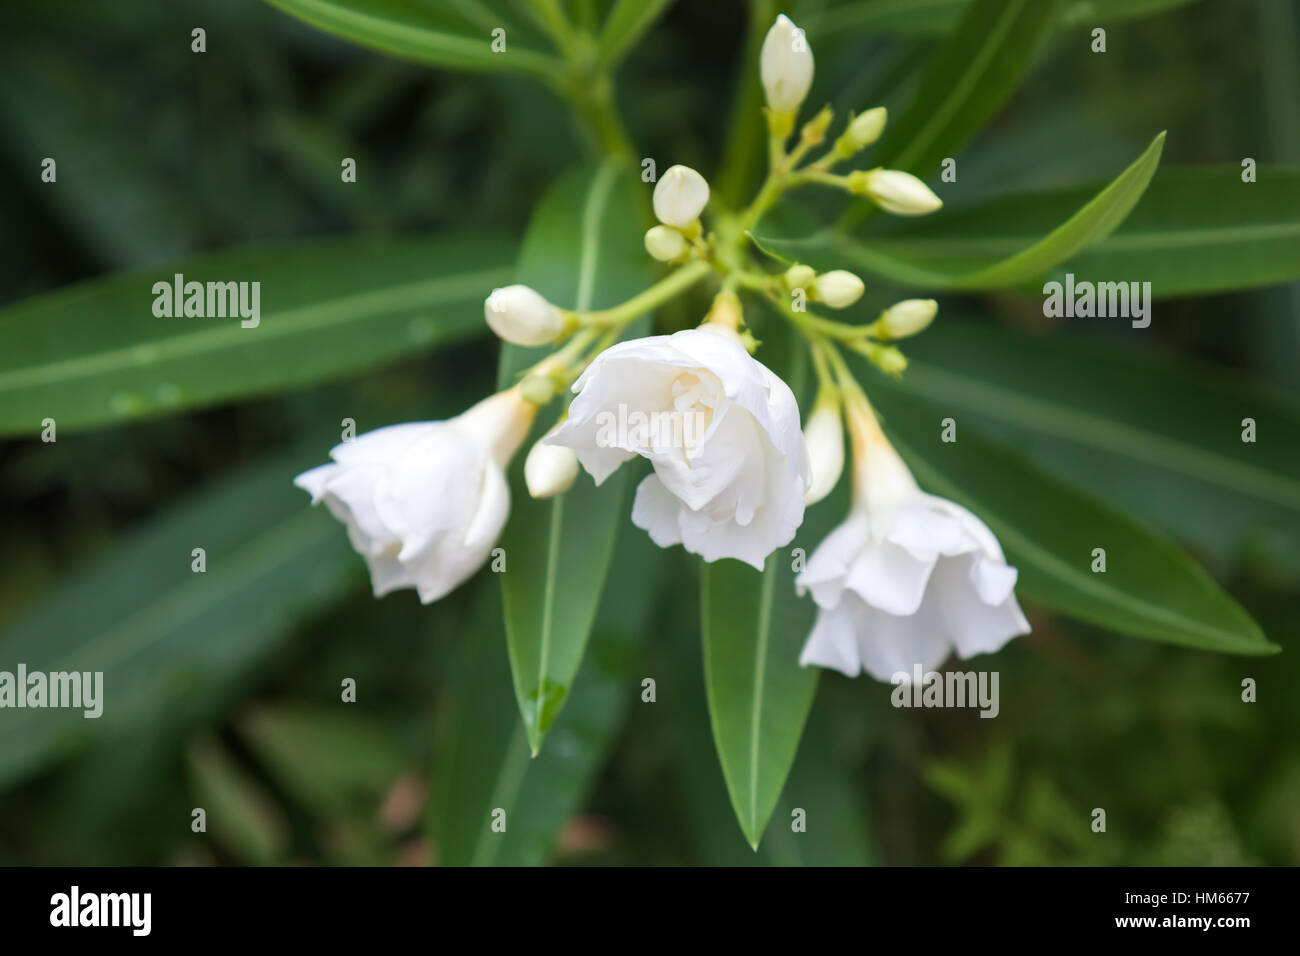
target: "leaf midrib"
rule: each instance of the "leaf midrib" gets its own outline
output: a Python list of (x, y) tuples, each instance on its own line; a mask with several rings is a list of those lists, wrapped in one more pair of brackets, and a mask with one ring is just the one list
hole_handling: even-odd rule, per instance
[(776, 569), (776, 558), (772, 556), (765, 567), (759, 609), (759, 616), (754, 673), (754, 692), (751, 713), (749, 799), (751, 842), (757, 843), (758, 838), (758, 771), (761, 754), (760, 740), (762, 703), (765, 684), (765, 675)]

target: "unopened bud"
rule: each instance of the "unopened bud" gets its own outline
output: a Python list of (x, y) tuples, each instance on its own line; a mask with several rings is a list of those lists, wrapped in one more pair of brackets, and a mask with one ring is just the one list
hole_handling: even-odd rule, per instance
[(554, 341), (564, 329), (565, 319), (560, 310), (531, 288), (523, 285), (513, 285), (494, 290), (485, 302), (485, 317), (488, 325), (504, 341), (523, 346), (540, 346)]
[(539, 499), (549, 498), (564, 493), (572, 486), (579, 469), (579, 462), (574, 450), (565, 446), (547, 444), (545, 437), (533, 445), (525, 459), (524, 468), (525, 483), (531, 497)]
[(861, 278), (847, 270), (833, 270), (817, 277), (813, 284), (813, 293), (816, 299), (832, 308), (839, 309), (845, 308), (855, 303), (863, 294), (865, 286)]
[(811, 505), (823, 499), (833, 490), (842, 474), (844, 462), (844, 438), (841, 408), (833, 393), (828, 392), (820, 396), (804, 431), (805, 444), (811, 473), (811, 482), (805, 497), (805, 505)]
[(708, 202), (710, 193), (709, 186), (703, 176), (692, 168), (681, 165), (674, 165), (665, 172), (656, 185), (653, 195), (653, 206), (656, 217), (664, 224), (681, 229), (689, 227), (701, 214)]
[(796, 264), (788, 269), (784, 275), (784, 279), (787, 289), (791, 290), (798, 289), (810, 290), (812, 285), (816, 279), (816, 271), (811, 267), (800, 264)]
[(942, 207), (942, 201), (918, 178), (908, 173), (895, 170), (875, 169), (869, 171), (857, 170), (848, 175), (848, 185), (851, 192), (869, 197), (887, 212), (897, 215), (921, 215), (933, 212)]
[(811, 120), (804, 125), (801, 131), (801, 139), (810, 145), (817, 145), (824, 141), (826, 132), (833, 119), (833, 112), (830, 106), (826, 106)]
[(937, 314), (938, 306), (936, 301), (931, 299), (909, 299), (897, 303), (885, 311), (878, 320), (876, 326), (881, 338), (896, 339), (912, 336), (922, 331), (930, 325)]
[(797, 112), (811, 86), (814, 70), (814, 59), (804, 34), (786, 15), (778, 16), (766, 35), (760, 52), (760, 75), (768, 107), (774, 113), (792, 115)]
[(658, 225), (647, 231), (644, 238), (645, 247), (648, 253), (658, 261), (667, 262), (672, 262), (685, 256), (689, 249), (689, 245), (680, 231), (669, 226)]
[(877, 107), (856, 116), (836, 142), (836, 151), (841, 157), (848, 158), (877, 141), (882, 134), (887, 120), (887, 110), (883, 107)]

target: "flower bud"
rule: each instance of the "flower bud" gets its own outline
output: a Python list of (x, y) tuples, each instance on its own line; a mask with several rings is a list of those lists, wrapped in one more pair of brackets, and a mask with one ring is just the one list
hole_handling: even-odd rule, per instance
[(848, 175), (850, 192), (868, 196), (887, 212), (897, 215), (921, 215), (933, 212), (942, 207), (942, 202), (920, 179), (906, 172), (883, 169), (876, 169), (869, 171), (858, 170)]
[(805, 445), (811, 472), (811, 483), (806, 493), (805, 504), (811, 505), (823, 499), (833, 490), (842, 474), (844, 463), (844, 439), (842, 417), (838, 400), (828, 395), (820, 397), (804, 431)]
[(789, 18), (782, 14), (776, 20), (767, 33), (761, 48), (760, 61), (760, 75), (769, 109), (779, 114), (794, 114), (805, 98), (811, 85), (814, 71), (814, 59), (804, 34)]
[(878, 320), (876, 327), (882, 338), (893, 339), (903, 338), (917, 334), (929, 326), (937, 314), (938, 306), (936, 301), (931, 299), (909, 299), (897, 303), (885, 311)]
[(877, 348), (871, 356), (872, 360), (881, 371), (898, 378), (908, 366), (908, 360), (902, 352), (893, 346)]
[(564, 329), (565, 320), (560, 310), (531, 288), (523, 285), (512, 285), (507, 287), (495, 289), (485, 302), (485, 315), (487, 323), (496, 335), (505, 341), (522, 346), (540, 346), (554, 341)]
[(848, 158), (877, 141), (885, 128), (887, 117), (887, 110), (883, 107), (877, 107), (858, 115), (851, 121), (846, 130), (836, 142), (836, 150), (841, 157)]
[(824, 142), (826, 132), (833, 119), (833, 112), (830, 106), (826, 106), (811, 120), (805, 123), (801, 131), (801, 140), (811, 146)]
[(853, 305), (864, 293), (864, 283), (857, 275), (845, 270), (833, 270), (817, 277), (813, 285), (813, 293), (816, 299), (832, 308), (841, 309)]
[(806, 265), (796, 264), (788, 269), (783, 276), (788, 290), (803, 289), (809, 292), (816, 279), (816, 273), (814, 269)]
[(687, 242), (680, 231), (669, 226), (659, 225), (652, 228), (646, 232), (644, 239), (645, 248), (654, 259), (664, 262), (670, 262), (682, 258), (688, 251), (689, 247)]
[(691, 226), (698, 218), (708, 202), (710, 193), (709, 187), (703, 176), (693, 169), (682, 165), (674, 165), (659, 179), (653, 194), (653, 206), (656, 217), (664, 224), (681, 229)]
[(564, 446), (547, 444), (548, 435), (533, 445), (525, 459), (524, 468), (525, 483), (531, 497), (538, 499), (554, 497), (565, 492), (572, 486), (579, 468), (578, 458), (572, 449)]

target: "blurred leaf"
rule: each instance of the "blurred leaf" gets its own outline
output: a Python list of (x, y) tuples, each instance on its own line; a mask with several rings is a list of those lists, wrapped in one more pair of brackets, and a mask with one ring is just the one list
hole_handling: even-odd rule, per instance
[(1005, 258), (992, 257), (981, 263), (968, 262), (961, 271), (934, 271), (881, 253), (872, 241), (827, 230), (804, 240), (755, 239), (763, 249), (823, 267), (826, 259), (842, 265), (873, 272), (893, 281), (935, 289), (975, 290), (1014, 285), (1040, 275), (1109, 235), (1129, 214), (1144, 193), (1159, 162), (1165, 136), (1162, 131), (1138, 159), (1069, 218), (1043, 238)]
[[(1060, 331), (1037, 336), (950, 317), (939, 330), (918, 338), (908, 349), (912, 361), (901, 381), (886, 386), (930, 401), (958, 422), (959, 438), (968, 420), (995, 428), (1044, 467), (1131, 512), (1201, 546), (1235, 554), (1249, 536), (1269, 540), (1272, 552), (1300, 563), (1300, 480), (1296, 466), (1300, 437), (1300, 408), (1290, 399), (1186, 360), (1098, 338)], [(1257, 442), (1242, 442), (1243, 418), (1255, 420)]]
[(303, 808), (323, 817), (343, 816), (370, 802), (377, 807), (380, 799), (404, 768), (404, 756), (387, 727), (353, 712), (354, 705), (339, 703), (335, 709), (267, 704), (249, 708), (235, 721), (239, 734), (273, 780)]
[[(310, 24), (342, 38), (382, 52), (434, 66), (473, 71), (518, 70), (549, 77), (558, 74), (562, 65), (557, 58), (538, 49), (535, 36), (527, 28), (526, 21), (513, 19), (511, 4), (502, 0), (280, 0), (267, 0), (271, 5)], [(499, 53), (492, 51), (494, 29), (505, 30), (506, 50)]]
[[(567, 405), (567, 393), (539, 413), (537, 425), (511, 468), (512, 513), (500, 543), (508, 558), (507, 572), (501, 576), (512, 673), (519, 706), (534, 754), (561, 708), (580, 665), (613, 549), (617, 527), (626, 509), (627, 468), (620, 469), (597, 488), (586, 473), (580, 473), (568, 493), (542, 501), (529, 496), (523, 477), (523, 461), (531, 444), (550, 430)], [(519, 270), (520, 280), (557, 304), (583, 311), (613, 306), (636, 295), (649, 281), (632, 181), (611, 162), (595, 170), (578, 169), (561, 180), (540, 204), (524, 241)], [(499, 384), (504, 388), (547, 350), (503, 345)], [(641, 322), (630, 334), (644, 334), (649, 323)]]
[[(1256, 183), (1242, 183), (1240, 166), (1163, 168), (1155, 174), (1140, 203), (1112, 234), (1067, 260), (1050, 274), (1057, 279), (1073, 272), (1077, 281), (1150, 281), (1152, 297), (1161, 298), (1230, 291), (1300, 279), (1300, 166), (1260, 166)], [(1023, 248), (1097, 192), (1095, 184), (1015, 195), (947, 211), (920, 222), (890, 223), (888, 230), (853, 244), (852, 253), (859, 265), (914, 285), (965, 288), (967, 275)]]
[[(509, 276), (510, 246), (496, 240), (457, 239), (403, 240), (346, 239), (257, 246), (227, 251), (166, 267), (111, 276), (39, 296), (0, 310), (0, 434), (39, 433), (44, 417), (54, 418), (59, 428), (110, 424), (207, 405), (219, 401), (277, 392), (365, 368), (482, 329), (481, 303), (489, 289)], [(177, 272), (188, 282), (261, 282), (260, 325), (244, 329), (239, 318), (158, 318), (153, 314), (154, 282), (172, 283)]]
[[(890, 122), (880, 146), (873, 151), (874, 164), (926, 176), (946, 157), (953, 156), (981, 129), (1018, 86), (1043, 37), (1048, 33), (1056, 14), (1057, 0), (974, 0), (958, 26), (933, 55), (913, 100), (904, 115)], [(864, 201), (846, 211), (839, 221), (844, 228), (863, 219), (875, 208)]]
[(283, 813), (272, 797), (237, 761), (216, 737), (206, 736), (192, 743), (185, 755), (191, 782), (192, 794), (197, 806), (205, 809), (207, 833), (242, 862), (255, 865), (271, 864), (280, 861), (289, 843), (288, 825)]
[[(334, 520), (322, 511), (310, 509), (290, 480), (305, 462), (297, 455), (277, 458), (219, 484), (171, 510), (69, 576), (0, 633), (0, 658), (36, 671), (103, 672), (103, 715), (89, 720), (77, 709), (5, 710), (0, 721), (0, 785), (30, 773), (84, 744), (133, 733), (138, 728), (161, 720), (182, 721), (221, 703), (232, 693), (233, 682), (291, 631), (302, 615), (334, 601), (352, 582), (361, 565)], [(206, 573), (192, 572), (192, 548), (206, 550)]]
[[(941, 414), (874, 374), (867, 380), (885, 426), (925, 489), (963, 504), (984, 520), (1001, 542), (1010, 563), (1019, 569), (1017, 592), (1077, 618), (1123, 633), (1201, 649), (1248, 655), (1266, 655), (1280, 650), (1266, 639), (1256, 623), (1204, 571), (1167, 540), (1073, 487), (1045, 474), (1020, 455), (965, 428), (954, 443), (941, 441)], [(1106, 549), (1106, 571), (1091, 571), (1094, 547)]]
[[(810, 20), (807, 29), (810, 38), (850, 30), (869, 32), (887, 32), (939, 34), (952, 29), (974, 0), (854, 0), (834, 5)], [(1063, 26), (1100, 24), (1105, 25), (1163, 12), (1190, 3), (1194, 0), (1065, 0), (1057, 21)]]
[(617, 0), (601, 30), (597, 43), (600, 63), (610, 66), (620, 61), (637, 41), (671, 5), (674, 0)]
[[(439, 865), (536, 865), (546, 862), (562, 825), (577, 810), (616, 735), (625, 712), (641, 691), (633, 670), (637, 645), (645, 635), (641, 625), (655, 596), (661, 553), (640, 530), (621, 535), (586, 660), (565, 710), (550, 733), (550, 746), (530, 760), (526, 733), (513, 705), (505, 643), (501, 634), (501, 604), (498, 589), (483, 581), (470, 627), (449, 637), (461, 642), (462, 660), (447, 685), (445, 708), (440, 718), (429, 823)], [(505, 832), (493, 831), (496, 810), (504, 811)]]

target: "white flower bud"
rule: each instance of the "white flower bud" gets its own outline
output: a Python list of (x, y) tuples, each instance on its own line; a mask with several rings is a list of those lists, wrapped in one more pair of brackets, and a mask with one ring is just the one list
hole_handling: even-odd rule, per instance
[(854, 304), (863, 294), (865, 286), (861, 278), (847, 270), (833, 270), (817, 277), (813, 285), (813, 291), (815, 298), (832, 308), (841, 309)]
[(792, 265), (786, 272), (784, 278), (787, 288), (791, 290), (802, 289), (809, 292), (816, 279), (816, 271), (811, 267), (800, 264)]
[(553, 497), (563, 493), (571, 487), (576, 477), (579, 466), (578, 458), (572, 449), (564, 446), (547, 444), (548, 435), (533, 445), (525, 459), (524, 470), (525, 482), (530, 495), (537, 499)]
[(917, 334), (929, 326), (937, 314), (938, 306), (936, 301), (931, 299), (910, 299), (896, 303), (882, 314), (877, 325), (882, 337), (892, 339), (903, 338)]
[(811, 473), (811, 484), (805, 496), (805, 505), (811, 505), (823, 499), (833, 490), (842, 474), (844, 463), (844, 437), (841, 411), (838, 402), (819, 400), (804, 430), (804, 437)]
[(814, 59), (804, 33), (783, 13), (776, 20), (767, 33), (761, 48), (760, 73), (768, 106), (773, 112), (791, 114), (796, 112), (808, 93), (814, 74)]
[(523, 285), (513, 285), (495, 289), (485, 302), (485, 318), (492, 331), (504, 341), (523, 346), (540, 346), (554, 341), (564, 329), (565, 321), (560, 310), (531, 288)]
[(856, 116), (849, 125), (839, 144), (841, 153), (847, 157), (876, 142), (883, 132), (887, 119), (887, 110), (883, 107), (876, 107)]
[(867, 195), (886, 211), (898, 215), (921, 215), (933, 212), (942, 207), (942, 201), (920, 179), (906, 172), (884, 169), (876, 169), (868, 172), (860, 171), (850, 174), (850, 187), (853, 191)]
[(708, 184), (704, 177), (692, 168), (681, 165), (673, 165), (659, 180), (653, 193), (653, 206), (656, 217), (664, 224), (681, 229), (689, 227), (700, 215), (707, 204), (710, 193)]
[(669, 226), (659, 225), (652, 228), (646, 232), (644, 239), (645, 248), (654, 259), (664, 262), (671, 262), (684, 256), (689, 248), (687, 242), (680, 231)]

